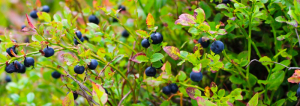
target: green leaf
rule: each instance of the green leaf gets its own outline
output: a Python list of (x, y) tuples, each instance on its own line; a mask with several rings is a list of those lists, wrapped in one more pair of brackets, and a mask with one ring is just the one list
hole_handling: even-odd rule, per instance
[[(285, 67), (281, 65), (277, 64), (275, 64), (275, 66), (272, 70), (272, 72), (278, 71), (284, 69)], [(290, 64), (290, 60), (286, 60), (279, 62), (284, 65), (289, 66)]]
[(56, 22), (61, 22), (62, 19), (61, 19), (60, 15), (56, 14), (55, 13), (53, 17)]
[(64, 99), (63, 98), (62, 105), (65, 106), (75, 106), (73, 94), (72, 90), (71, 93), (70, 91)]
[(142, 30), (136, 30), (136, 34), (140, 36), (141, 38), (145, 38), (149, 37), (149, 36), (146, 31)]
[(165, 64), (165, 70), (167, 74), (168, 75), (172, 75), (171, 66), (171, 64), (167, 61)]
[(224, 89), (220, 89), (218, 92), (218, 96), (221, 97), (223, 97), (225, 94), (225, 90)]
[(250, 100), (247, 105), (248, 106), (257, 106), (258, 102), (258, 98), (259, 94), (257, 92)]
[(283, 104), (284, 104), (286, 100), (285, 99), (281, 99), (277, 101), (273, 104), (270, 106), (283, 106)]
[(241, 95), (242, 91), (242, 89), (241, 88), (238, 88), (234, 89), (230, 94), (232, 98), (233, 96), (235, 100), (243, 100), (243, 96)]
[(96, 29), (100, 27), (96, 24), (94, 23), (87, 23), (87, 25), (93, 29)]
[(260, 57), (259, 61), (262, 62), (263, 65), (270, 65), (274, 63), (271, 63), (272, 61), (269, 57), (265, 56), (261, 58)]
[(202, 24), (204, 22), (205, 18), (205, 13), (203, 9), (202, 8), (198, 8), (194, 10), (194, 17), (196, 17), (196, 21), (198, 24)]
[(98, 84), (93, 82), (92, 83), (93, 89), (92, 96), (93, 94), (93, 99), (98, 103), (101, 105), (103, 105), (107, 102), (108, 98), (108, 95), (106, 93), (104, 88)]
[(230, 81), (234, 84), (241, 84), (245, 81), (244, 80), (238, 77), (236, 77), (233, 75), (232, 74), (229, 78)]
[(277, 89), (281, 84), (283, 81), (285, 76), (285, 72), (281, 70), (279, 71), (275, 71), (277, 72), (272, 73), (268, 80), (270, 81), (270, 83), (266, 85), (268, 86), (267, 89), (272, 90), (277, 90)]
[(27, 94), (27, 102), (29, 103), (33, 102), (33, 101), (35, 97), (34, 93), (31, 92)]
[(37, 14), (39, 19), (44, 20), (46, 22), (51, 22), (51, 17), (48, 13), (44, 12), (38, 12)]
[(187, 77), (185, 72), (181, 71), (179, 71), (178, 76), (178, 80), (182, 82), (185, 81), (185, 80)]
[(164, 101), (163, 104), (162, 102), (160, 106), (169, 106), (170, 104), (170, 102), (168, 101)]
[(153, 62), (152, 65), (153, 67), (158, 68), (162, 67), (163, 63), (160, 62), (162, 61), (155, 61), (157, 62)]
[(38, 41), (39, 42), (43, 41), (43, 38), (39, 35), (35, 35), (33, 36), (32, 37), (33, 42), (34, 41)]
[(161, 53), (156, 53), (152, 55), (150, 60), (152, 61), (150, 62), (154, 62), (158, 61), (164, 57)]
[(137, 61), (142, 62), (148, 62), (148, 60), (149, 58), (144, 55), (138, 55), (136, 58)]
[(274, 19), (278, 22), (286, 22), (287, 21), (283, 16), (279, 16)]
[(294, 101), (298, 100), (297, 99), (296, 95), (295, 97), (296, 93), (297, 92), (292, 91), (288, 91), (287, 96), (290, 100)]

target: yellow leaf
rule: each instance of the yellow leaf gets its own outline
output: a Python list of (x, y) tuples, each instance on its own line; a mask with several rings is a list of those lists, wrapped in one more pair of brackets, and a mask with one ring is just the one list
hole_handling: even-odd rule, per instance
[(153, 16), (152, 17), (151, 13), (149, 13), (146, 19), (146, 21), (148, 28), (149, 28), (153, 27), (155, 22)]

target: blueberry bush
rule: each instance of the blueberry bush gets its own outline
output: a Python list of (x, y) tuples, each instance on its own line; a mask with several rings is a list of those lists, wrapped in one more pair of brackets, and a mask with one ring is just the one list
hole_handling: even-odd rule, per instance
[(300, 89), (300, 57), (297, 52), (300, 48), (300, 39), (298, 34), (300, 18), (300, 0), (294, 0), (150, 0), (0, 0), (0, 7), (0, 106), (11, 106), (84, 106), (88, 105), (101, 106), (229, 106), (288, 106), (299, 105)]

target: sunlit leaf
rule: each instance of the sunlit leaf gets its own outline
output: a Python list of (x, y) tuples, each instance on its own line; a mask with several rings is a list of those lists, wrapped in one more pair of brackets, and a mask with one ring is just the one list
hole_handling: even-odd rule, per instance
[(64, 106), (74, 106), (75, 105), (74, 101), (73, 92), (71, 92), (73, 91), (69, 92), (65, 98), (63, 99), (62, 104)]
[(165, 46), (163, 49), (172, 59), (177, 60), (179, 59), (179, 56), (177, 56), (181, 54), (180, 53), (179, 49), (173, 46)]

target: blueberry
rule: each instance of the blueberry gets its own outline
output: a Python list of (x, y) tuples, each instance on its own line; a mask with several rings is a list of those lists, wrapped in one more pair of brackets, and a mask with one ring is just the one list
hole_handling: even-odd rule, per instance
[(43, 56), (48, 57), (49, 57), (53, 56), (55, 52), (53, 48), (46, 46), (48, 47), (44, 48), (43, 52), (46, 54)]
[(31, 57), (26, 57), (24, 61), (24, 65), (27, 67), (34, 66), (34, 59)]
[(30, 12), (30, 16), (34, 19), (37, 19), (38, 17), (37, 12), (39, 11), (36, 10), (34, 10)]
[(74, 68), (75, 73), (80, 74), (82, 74), (85, 70), (84, 66), (82, 66), (76, 65)]
[(17, 70), (14, 64), (14, 62), (10, 64), (9, 64), (5, 67), (5, 71), (8, 73), (12, 73), (16, 71)]
[(203, 76), (201, 72), (197, 72), (193, 71), (190, 73), (190, 77), (192, 81), (197, 82), (201, 81)]
[(119, 8), (120, 12), (122, 11), (126, 11), (126, 7), (122, 5), (119, 5), (118, 10)]
[(57, 79), (60, 78), (61, 75), (62, 74), (57, 71), (53, 71), (55, 72), (51, 72), (53, 73), (51, 74), (53, 78)]
[(88, 21), (92, 23), (94, 23), (98, 25), (99, 24), (99, 20), (95, 15), (91, 15), (90, 17), (89, 15)]
[(82, 33), (78, 30), (76, 31), (75, 32), (76, 36), (80, 39), (82, 38)]
[(7, 48), (6, 51), (11, 57), (15, 57), (14, 56), (11, 52), (11, 48), (16, 55), (17, 55), (17, 53), (15, 49), (16, 49), (14, 45), (13, 47)]
[[(231, 2), (230, 0), (222, 0), (221, 4), (222, 3), (227, 4)], [(213, 0), (213, 3), (218, 4), (219, 4), (219, 1), (215, 2), (217, 1)]]
[(150, 45), (149, 41), (147, 40), (149, 39), (144, 38), (146, 39), (143, 39), (141, 43), (144, 48), (148, 48)]
[(44, 5), (42, 8), (42, 11), (45, 12), (49, 13), (50, 11), (50, 7), (48, 5)]
[(155, 68), (150, 66), (151, 67), (147, 67), (145, 71), (145, 74), (150, 77), (154, 77), (156, 74), (156, 69)]
[(158, 44), (162, 42), (163, 41), (163, 37), (160, 33), (156, 32), (155, 32), (150, 35), (152, 40), (152, 44)]
[(8, 75), (6, 75), (5, 80), (7, 82), (11, 82), (11, 77)]
[(300, 88), (300, 83), (298, 85)]
[[(74, 41), (75, 45), (81, 44), (77, 41), (78, 40), (74, 38)], [(84, 41), (84, 37), (81, 37), (80, 40), (82, 43)]]
[(78, 94), (73, 92), (74, 101), (75, 100), (78, 98)]
[(23, 29), (27, 26), (25, 25), (23, 25), (22, 24), (21, 29)]
[(298, 87), (297, 91), (296, 94), (297, 92), (297, 97), (300, 98), (300, 87)]
[(178, 86), (174, 83), (173, 83), (169, 85), (170, 88), (172, 93), (176, 93), (178, 90)]
[(25, 73), (26, 69), (25, 65), (24, 65), (20, 63), (20, 68), (18, 69), (17, 70), (18, 73)]
[(165, 86), (164, 88), (163, 86), (162, 92), (167, 95), (171, 94), (171, 91), (170, 86)]
[(96, 69), (96, 68), (98, 64), (97, 60), (93, 59), (91, 59), (91, 61), (89, 65), (88, 64), (88, 68), (93, 70)]
[(204, 39), (206, 38), (201, 37), (198, 41), (198, 43), (200, 43), (203, 48), (207, 48), (209, 46), (210, 42), (211, 41)]
[(129, 35), (128, 31), (126, 30), (124, 30), (121, 35), (122, 35), (122, 36), (127, 38)]
[(218, 40), (214, 42), (213, 42), (210, 48), (215, 54), (218, 54), (222, 52), (224, 48), (224, 46), (223, 42), (222, 42)]
[(29, 37), (26, 37), (25, 42), (25, 43), (29, 43)]

